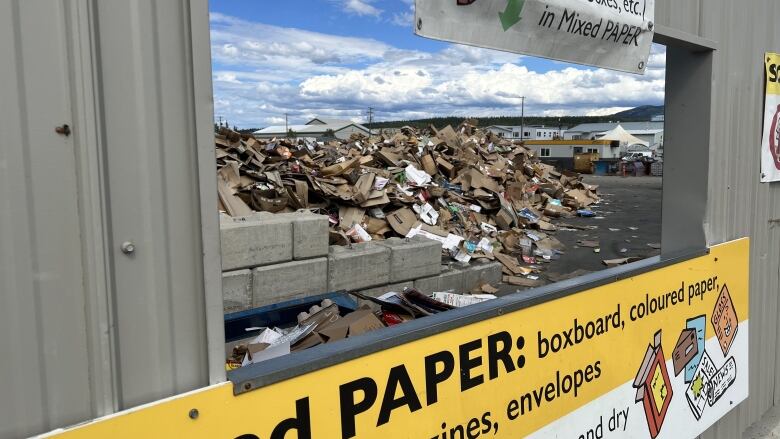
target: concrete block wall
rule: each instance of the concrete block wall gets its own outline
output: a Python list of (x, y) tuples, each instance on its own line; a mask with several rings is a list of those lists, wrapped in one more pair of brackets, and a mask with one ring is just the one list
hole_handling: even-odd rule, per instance
[(452, 290), (456, 293), (468, 293), (473, 289), (485, 283), (496, 285), (500, 282), (502, 277), (501, 264), (497, 262), (484, 262), (477, 260), (467, 265), (456, 264), (443, 268), (439, 275), (415, 280), (414, 287), (421, 292), (428, 294), (438, 291), (445, 291)]
[[(259, 212), (245, 217), (222, 217), (220, 229), (223, 273), (223, 305), (226, 313), (239, 311), (308, 295), (327, 293), (328, 217), (304, 212), (277, 214)], [(237, 286), (248, 285), (247, 293)]]
[(346, 290), (351, 291), (389, 284), (390, 276), (390, 260), (391, 252), (387, 247), (370, 242), (345, 247), (339, 246), (331, 246), (328, 261), (328, 286), (330, 291)]
[(253, 287), (252, 292), (252, 307), (258, 307), (298, 298), (327, 293), (327, 285), (328, 261), (326, 257), (317, 258), (259, 267), (252, 270)]
[(408, 240), (395, 238), (384, 241), (374, 241), (345, 247), (328, 245), (328, 217), (306, 213), (273, 214), (256, 213), (242, 218), (223, 218), (221, 230), (223, 259), (223, 283), (224, 309), (226, 313), (240, 311), (294, 299), (337, 291), (357, 291), (375, 297), (390, 291), (400, 291), (413, 286), (426, 293), (450, 290), (465, 292), (483, 282), (498, 283), (501, 279), (500, 264), (487, 264), (473, 263), (468, 267), (457, 266), (441, 268), (441, 243), (420, 237)]
[(379, 241), (378, 244), (390, 250), (390, 282), (394, 283), (422, 278), (439, 274), (441, 266), (441, 256), (442, 246), (439, 242), (421, 237), (416, 237), (411, 239), (391, 238), (385, 241)]

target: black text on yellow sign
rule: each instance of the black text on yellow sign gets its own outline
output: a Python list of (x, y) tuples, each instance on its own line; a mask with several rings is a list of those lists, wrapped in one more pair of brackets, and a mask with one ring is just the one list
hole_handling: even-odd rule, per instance
[[(747, 348), (741, 337), (746, 337), (748, 314), (748, 240), (741, 240), (713, 247), (710, 254), (514, 312), (446, 331), (233, 397), (232, 383), (221, 384), (57, 433), (75, 437), (192, 437), (241, 439), (406, 437), (439, 439), (492, 437), (515, 438), (578, 424), (594, 423), (593, 428), (615, 429), (633, 437), (655, 437), (684, 427), (686, 433), (699, 431), (726, 409), (721, 407), (744, 399), (742, 391)], [(726, 399), (690, 403), (698, 409), (694, 412), (678, 410), (687, 406), (684, 399), (706, 394), (708, 382), (686, 383), (684, 375), (697, 373), (690, 348), (684, 352), (690, 372), (675, 374), (672, 363), (679, 339), (700, 326), (705, 339), (700, 346), (714, 372), (706, 376)], [(669, 414), (650, 416), (634, 395), (643, 386), (632, 382), (646, 376), (655, 399), (650, 401), (660, 410), (673, 401)], [(721, 316), (725, 289), (734, 324), (704, 323)], [(605, 413), (590, 413), (586, 403), (604, 400)], [(722, 353), (717, 342), (726, 328), (729, 350)], [(644, 376), (641, 367), (651, 353), (655, 361)], [(197, 408), (199, 417), (193, 421), (186, 414)]]

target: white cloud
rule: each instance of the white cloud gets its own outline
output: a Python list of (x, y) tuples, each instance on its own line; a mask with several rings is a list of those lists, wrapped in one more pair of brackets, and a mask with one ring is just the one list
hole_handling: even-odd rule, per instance
[(525, 95), (525, 115), (590, 115), (609, 114), (643, 104), (662, 104), (664, 95), (665, 51), (662, 46), (653, 46), (646, 76), (632, 75), (559, 63), (547, 64), (549, 71), (535, 71), (526, 65), (527, 58), (520, 55), (453, 44), (436, 53), (400, 49), (373, 39), (346, 37), (256, 23), (218, 14), (211, 14), (214, 72), (215, 113), (242, 127), (258, 127), (277, 123), (288, 112), (292, 124), (316, 115), (363, 120), (366, 107), (374, 106), (379, 120), (404, 119), (451, 115), (472, 116), (519, 115), (521, 99)]
[(288, 28), (252, 22), (212, 12), (210, 16), (212, 55), (213, 60), (217, 63), (271, 71), (281, 69), (287, 72), (295, 72), (298, 78), (300, 72), (305, 76), (315, 73), (330, 73), (348, 63), (366, 62), (381, 59), (385, 53), (393, 48), (387, 44), (371, 39), (338, 36), (292, 28)]
[(390, 21), (393, 25), (404, 27), (412, 27), (414, 20), (414, 13), (410, 12), (403, 12), (401, 13), (395, 13)]
[(408, 10), (403, 12), (398, 13), (394, 13), (392, 17), (389, 22), (397, 26), (405, 27), (409, 27), (413, 26), (414, 20), (414, 0), (402, 0), (402, 2), (408, 5)]
[(371, 4), (371, 0), (343, 0), (343, 5), (345, 10), (350, 13), (363, 16), (373, 16), (377, 17), (382, 14), (382, 10), (377, 8)]

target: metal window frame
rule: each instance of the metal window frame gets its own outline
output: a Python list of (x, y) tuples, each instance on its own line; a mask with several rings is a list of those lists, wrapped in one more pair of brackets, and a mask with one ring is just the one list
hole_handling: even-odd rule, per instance
[[(666, 45), (668, 53), (666, 91), (666, 113), (673, 116), (666, 119), (667, 140), (672, 147), (665, 158), (674, 164), (664, 171), (662, 226), (662, 254), (648, 259), (513, 294), (494, 300), (450, 311), (370, 333), (354, 339), (346, 339), (264, 362), (247, 366), (228, 373), (235, 395), (244, 393), (331, 366), (450, 330), (558, 299), (708, 254), (709, 250), (704, 232), (707, 197), (708, 162), (710, 139), (713, 58), (716, 45), (713, 41), (662, 26), (657, 26), (655, 42)], [(701, 108), (699, 112), (691, 112), (691, 103)]]

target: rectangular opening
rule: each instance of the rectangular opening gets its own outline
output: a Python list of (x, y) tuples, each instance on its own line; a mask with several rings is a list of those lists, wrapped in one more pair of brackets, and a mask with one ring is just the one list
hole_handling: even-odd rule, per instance
[[(425, 70), (403, 57), (389, 61), (360, 46), (368, 39), (382, 50), (403, 50), (407, 57), (415, 55), (433, 59), (457, 57), (460, 73), (472, 71), (477, 79), (522, 66), (535, 77), (562, 68), (561, 64), (484, 50), (401, 38), (399, 42), (368, 28), (353, 36), (338, 35), (317, 23), (301, 24), (285, 18), (283, 6), (266, 17), (249, 19), (230, 10), (211, 10), (218, 167), (223, 181), (221, 210), (230, 210), (223, 200), (241, 200), (251, 212), (223, 216), (223, 251), (233, 243), (246, 242), (245, 235), (231, 242), (230, 231), (257, 220), (278, 228), (261, 232), (254, 238), (266, 242), (283, 235), (285, 216), (307, 207), (296, 204), (304, 191), (311, 197), (308, 210), (328, 218), (320, 233), (328, 233), (332, 247), (310, 256), (296, 257), (296, 220), (291, 220), (291, 254), (277, 260), (232, 266), (224, 271), (227, 322), (239, 330), (228, 331), (227, 356), (235, 346), (253, 339), (260, 331), (243, 331), (250, 327), (272, 327), (285, 318), (288, 330), (318, 311), (313, 305), (337, 308), (342, 318), (361, 305), (375, 306), (373, 315), (384, 327), (389, 322), (369, 298), (420, 285), (419, 278), (392, 279), (393, 252), (405, 251), (379, 238), (371, 207), (361, 207), (355, 199), (332, 203), (334, 197), (354, 195), (338, 192), (338, 185), (348, 185), (351, 192), (364, 187), (360, 177), (373, 172), (373, 183), (391, 167), (390, 185), (398, 184), (397, 176), (437, 180), (436, 190), (450, 191), (459, 171), (470, 167), (451, 163), (453, 148), (437, 137), (449, 135), (448, 124), (458, 136), (465, 129), (493, 137), (494, 146), (504, 141), (512, 149), (520, 138), (534, 163), (556, 167), (555, 174), (574, 169), (576, 153), (595, 155), (582, 180), (587, 186), (600, 185), (599, 201), (592, 209), (567, 208), (575, 217), (564, 220), (551, 215), (562, 200), (540, 190), (534, 193), (544, 201), (535, 211), (557, 229), (546, 231), (534, 226), (519, 228), (523, 239), (530, 239), (530, 254), (509, 251), (510, 262), (499, 260), (498, 282), (486, 282), (477, 275), (475, 286), (455, 292), (503, 295), (548, 284), (555, 291), (559, 282), (587, 285), (587, 273), (661, 254), (661, 235), (666, 246), (669, 233), (660, 229), (670, 190), (661, 183), (664, 157), (664, 121), (670, 110), (664, 108), (665, 47), (654, 46), (648, 76), (641, 77), (576, 66), (588, 80), (622, 84), (646, 101), (629, 101), (619, 108), (601, 103), (569, 103), (545, 110), (518, 91), (501, 96), (521, 105), (455, 106), (449, 98), (439, 107), (431, 96), (422, 103), (406, 95), (414, 91), (441, 98), (435, 87), (457, 80), (447, 76), (448, 68)], [(344, 277), (335, 280), (331, 263), (358, 247), (389, 254), (380, 263), (392, 268), (380, 285), (349, 286)], [(488, 220), (476, 223), (481, 235), (465, 237), (477, 250), (460, 245), (455, 252), (442, 252), (437, 278), (451, 272), (464, 252), (474, 260), (484, 236), (492, 246), (504, 245), (496, 236), (482, 235), (481, 222), (502, 232), (500, 208), (483, 205), (471, 193), (466, 204), (461, 193), (457, 196), (465, 210), (457, 212)], [(385, 238), (404, 236), (395, 227), (419, 226), (432, 216), (421, 208), (436, 197), (420, 198), (415, 188), (410, 205), (393, 197), (378, 204), (386, 222)], [(537, 232), (567, 242), (564, 252), (539, 250)], [(361, 171), (350, 175), (350, 162), (325, 151), (329, 147), (353, 158), (371, 155), (373, 162), (354, 166)], [(325, 353), (330, 340), (321, 335), (308, 340), (302, 350)], [(422, 154), (404, 158), (395, 141), (422, 144)], [(327, 50), (315, 61), (304, 37), (314, 35)], [(619, 127), (641, 142), (633, 144), (603, 136)], [(316, 290), (287, 294), (286, 287), (304, 277)], [(426, 86), (393, 82), (393, 77), (408, 75), (418, 82), (424, 77)], [(284, 73), (285, 58), (307, 61)], [(301, 185), (324, 176), (329, 187)], [(333, 120), (342, 118), (346, 127), (333, 127)], [(343, 292), (352, 290), (365, 294), (362, 299)], [(369, 251), (357, 259), (372, 260), (373, 252)], [(329, 174), (306, 174), (306, 167)], [(434, 289), (448, 292), (437, 279)], [(577, 210), (590, 210), (592, 214), (577, 216)], [(422, 174), (404, 172), (411, 165)], [(358, 243), (370, 235), (371, 246)], [(479, 168), (486, 160), (482, 157), (472, 167)], [(440, 205), (430, 204), (441, 218)], [(282, 52), (267, 55), (270, 46)], [(385, 101), (381, 93), (389, 93), (393, 98)], [(329, 158), (317, 164), (312, 157)], [(357, 59), (345, 59), (342, 50)], [(443, 228), (436, 220), (430, 228)], [(428, 154), (433, 165), (422, 160)], [(373, 184), (366, 194), (371, 200)], [(493, 288), (476, 289), (490, 283)], [(333, 46), (332, 41), (349, 42)], [(339, 227), (346, 220), (351, 227)], [(270, 298), (258, 297), (258, 290)]]

